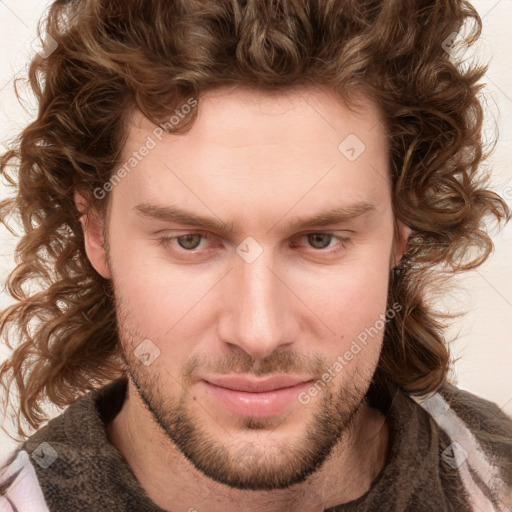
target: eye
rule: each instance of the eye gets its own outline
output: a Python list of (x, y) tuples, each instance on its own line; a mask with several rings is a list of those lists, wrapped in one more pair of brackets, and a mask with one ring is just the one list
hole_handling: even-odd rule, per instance
[(313, 233), (306, 235), (308, 242), (316, 249), (324, 249), (328, 247), (331, 240), (333, 240), (333, 235), (329, 233)]
[[(201, 241), (213, 240), (212, 236), (205, 232), (192, 232), (180, 235), (164, 236), (158, 239), (159, 245), (172, 252), (179, 253), (189, 253), (193, 255), (201, 252), (206, 247), (201, 247)], [(315, 232), (305, 234), (300, 236), (301, 239), (306, 238), (309, 245), (312, 248), (310, 252), (317, 254), (336, 254), (345, 250), (347, 245), (351, 240), (329, 232)], [(294, 243), (291, 247), (296, 247), (299, 245)]]
[(191, 234), (183, 235), (175, 238), (177, 241), (181, 248), (188, 250), (192, 250), (197, 248), (201, 240), (202, 234), (192, 233)]
[(174, 241), (177, 241), (179, 248), (185, 251), (191, 251), (197, 249), (202, 239), (206, 239), (206, 240), (210, 238), (207, 233), (202, 233), (197, 232), (193, 233), (189, 233), (181, 235), (169, 236), (165, 236), (158, 239), (160, 245), (167, 249)]
[[(350, 239), (328, 232), (317, 232), (315, 233), (309, 233), (301, 236), (302, 238), (306, 238), (308, 243), (314, 250), (311, 252), (318, 253), (326, 252), (325, 254), (342, 252), (350, 241)], [(331, 245), (331, 242), (335, 242), (338, 241), (338, 244)], [(327, 249), (333, 249), (331, 250), (325, 250)]]

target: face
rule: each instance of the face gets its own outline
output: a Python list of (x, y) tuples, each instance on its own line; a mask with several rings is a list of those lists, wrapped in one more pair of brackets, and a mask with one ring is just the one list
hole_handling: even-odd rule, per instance
[[(159, 428), (202, 473), (217, 481), (241, 489), (279, 489), (302, 481), (322, 464), (348, 429), (360, 408), (379, 359), (386, 314), (389, 275), (405, 239), (405, 227), (395, 240), (386, 140), (376, 107), (366, 99), (355, 114), (327, 92), (316, 90), (291, 91), (274, 96), (238, 89), (218, 89), (200, 97), (198, 120), (185, 135), (165, 135), (139, 113), (131, 119), (130, 135), (124, 150), (127, 163), (135, 154), (137, 161), (110, 192), (107, 255), (88, 247), (88, 255), (97, 270), (113, 280), (119, 331), (128, 374), (140, 401), (150, 410)], [(209, 220), (200, 226), (192, 216)]]

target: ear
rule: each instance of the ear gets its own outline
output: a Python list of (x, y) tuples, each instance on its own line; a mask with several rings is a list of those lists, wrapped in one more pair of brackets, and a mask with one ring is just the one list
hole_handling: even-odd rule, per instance
[(392, 266), (394, 267), (399, 264), (401, 260), (407, 249), (407, 245), (409, 237), (412, 233), (412, 229), (401, 221), (397, 219), (395, 229), (396, 230), (393, 254)]
[[(106, 252), (104, 247), (103, 232), (103, 221), (98, 215), (83, 213), (80, 219), (84, 235), (85, 248), (88, 259), (97, 272), (103, 277), (107, 279), (111, 278), (110, 270), (107, 263)], [(86, 212), (88, 203), (85, 197), (79, 191), (75, 191), (74, 198), (77, 209), (81, 212)]]

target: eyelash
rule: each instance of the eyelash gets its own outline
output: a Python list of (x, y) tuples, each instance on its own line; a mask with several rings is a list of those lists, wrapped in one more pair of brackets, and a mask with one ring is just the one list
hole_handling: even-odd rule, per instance
[[(318, 254), (324, 253), (333, 255), (338, 254), (345, 250), (350, 240), (350, 239), (337, 235), (331, 232), (310, 232), (299, 236), (304, 237), (314, 234), (330, 235), (334, 238), (339, 240), (339, 246), (332, 250), (324, 249), (316, 249), (312, 248), (311, 251)], [(159, 237), (158, 244), (166, 249), (168, 249), (172, 242), (179, 238), (185, 237), (188, 235), (192, 235), (196, 234), (202, 236), (204, 240), (209, 240), (213, 238), (209, 233), (203, 232), (192, 232), (179, 235)], [(182, 252), (184, 254), (189, 253), (193, 255), (200, 251), (200, 249), (187, 250), (183, 249), (179, 249), (178, 252)]]

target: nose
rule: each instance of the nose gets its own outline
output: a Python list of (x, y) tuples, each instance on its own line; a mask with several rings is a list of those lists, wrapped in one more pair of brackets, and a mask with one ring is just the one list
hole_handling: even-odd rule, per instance
[(224, 299), (219, 330), (219, 336), (224, 343), (242, 349), (254, 359), (263, 358), (279, 348), (292, 345), (297, 339), (299, 333), (297, 317), (293, 313), (293, 295), (287, 287), (285, 274), (276, 269), (271, 256), (264, 251), (255, 262), (249, 263), (240, 258), (235, 263), (235, 267), (226, 280), (223, 296)]

